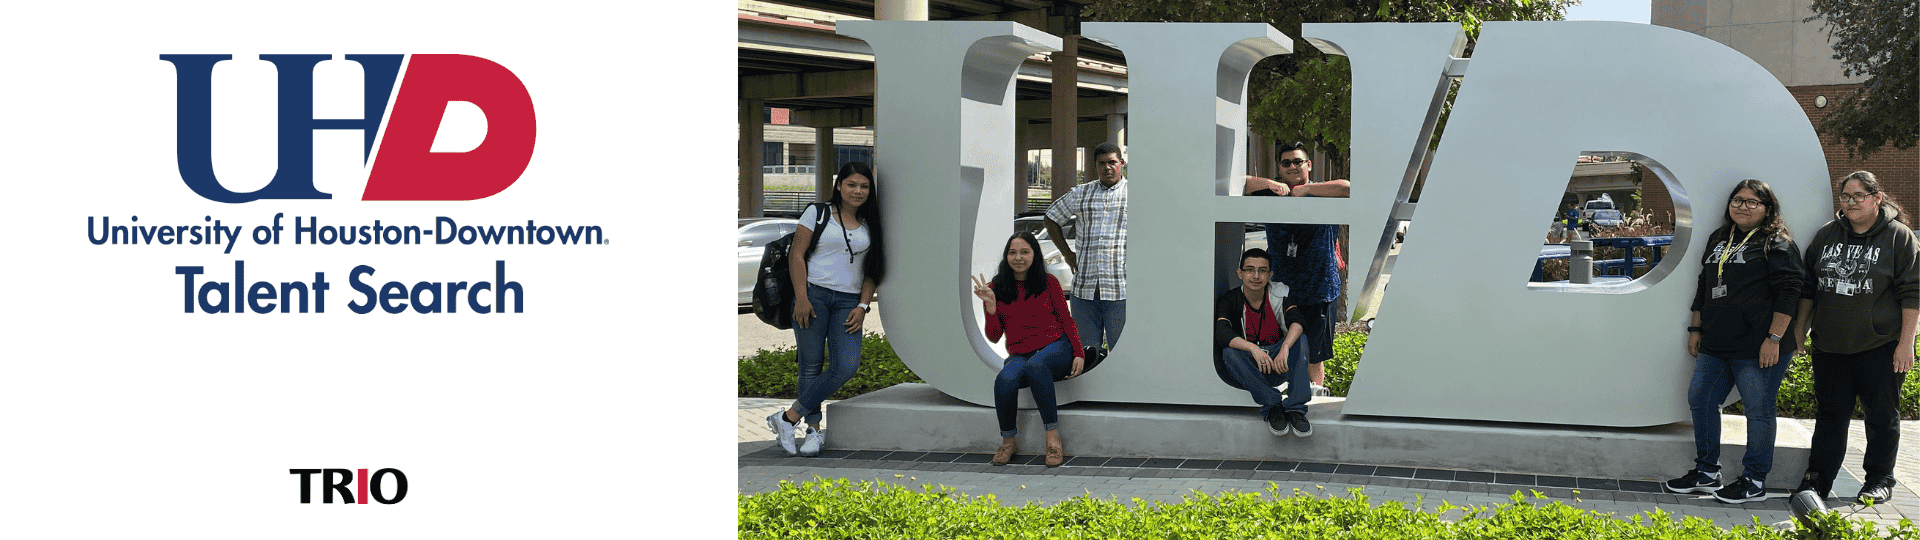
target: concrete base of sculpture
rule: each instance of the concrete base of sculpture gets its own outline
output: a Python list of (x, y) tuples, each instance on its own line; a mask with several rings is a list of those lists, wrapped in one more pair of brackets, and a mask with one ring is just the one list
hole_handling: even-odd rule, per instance
[[(1614, 479), (1661, 480), (1680, 476), (1693, 466), (1694, 447), (1691, 424), (1681, 423), (1644, 428), (1611, 428), (1371, 417), (1341, 414), (1344, 398), (1319, 398), (1310, 403), (1311, 438), (1273, 436), (1254, 408), (1151, 405), (1080, 402), (1060, 408), (1060, 430), (1068, 455), (1082, 456), (1278, 460), (1452, 469)], [(841, 449), (895, 450), (991, 453), (1000, 443), (994, 410), (949, 397), (924, 384), (904, 384), (831, 404), (827, 410), (834, 447)], [(1774, 484), (1796, 484), (1808, 461), (1811, 433), (1796, 422), (1780, 422), (1771, 477)], [(1745, 446), (1745, 417), (1723, 416), (1722, 475), (1739, 475)], [(1037, 410), (1021, 410), (1018, 420), (1020, 448), (1036, 453), (1044, 447), (1044, 434)]]

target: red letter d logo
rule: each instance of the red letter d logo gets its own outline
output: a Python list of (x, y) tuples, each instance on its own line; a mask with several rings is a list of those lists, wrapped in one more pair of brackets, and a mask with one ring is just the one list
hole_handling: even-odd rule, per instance
[[(535, 142), (536, 124), (532, 102), (523, 84), (514, 74), (498, 64), (475, 56), (444, 54), (412, 54), (363, 193), (363, 200), (476, 200), (498, 194), (516, 181), (529, 163)], [(486, 115), (487, 133), (481, 145), (465, 153), (430, 153), (447, 102), (462, 101), (474, 104)]]

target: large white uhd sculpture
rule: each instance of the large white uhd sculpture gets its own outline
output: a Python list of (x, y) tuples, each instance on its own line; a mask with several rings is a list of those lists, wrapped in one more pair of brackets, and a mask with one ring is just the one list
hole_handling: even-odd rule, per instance
[[(1684, 329), (1704, 235), (1718, 224), (1732, 183), (1748, 177), (1769, 181), (1782, 199), (1791, 229), (1809, 232), (1831, 217), (1825, 158), (1807, 118), (1771, 74), (1735, 50), (1689, 33), (1649, 25), (1595, 22), (1493, 22), (1485, 25), (1471, 61), (1458, 60), (1465, 39), (1454, 24), (1308, 24), (1305, 38), (1324, 51), (1350, 57), (1353, 76), (1352, 195), (1347, 199), (1242, 198), (1247, 76), (1260, 58), (1289, 53), (1292, 40), (1264, 24), (1087, 23), (1083, 35), (1123, 50), (1129, 69), (1128, 337), (1099, 369), (1058, 386), (1060, 400), (1248, 406), (1246, 395), (1219, 382), (1211, 365), (1211, 310), (1216, 270), (1237, 263), (1243, 221), (1350, 224), (1356, 243), (1384, 237), (1388, 219), (1411, 187), (1451, 75), (1459, 77), (1461, 88), (1419, 202), (1417, 226), (1404, 245), (1344, 411), (1348, 414), (1610, 426), (1647, 426), (1686, 419), (1684, 388), (1693, 360), (1684, 354)], [(1012, 226), (1014, 72), (1026, 55), (1058, 49), (1059, 38), (1009, 22), (841, 21), (839, 32), (867, 41), (875, 51), (878, 82), (876, 172), (887, 207), (889, 278), (883, 286), (890, 342), (910, 368), (942, 392), (978, 404), (991, 404), (991, 380), (1005, 354), (983, 337), (980, 306), (969, 292), (968, 274), (991, 273)], [(1677, 235), (1665, 259), (1643, 278), (1616, 286), (1558, 287), (1528, 283), (1546, 212), (1557, 206), (1574, 161), (1582, 151), (1631, 152), (1652, 165), (1675, 198)], [(1379, 253), (1349, 253), (1356, 285), (1373, 286)]]

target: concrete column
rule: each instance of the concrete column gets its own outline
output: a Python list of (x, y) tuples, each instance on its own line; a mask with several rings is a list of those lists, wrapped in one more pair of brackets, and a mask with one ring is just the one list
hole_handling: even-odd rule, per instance
[(1126, 147), (1126, 114), (1122, 113), (1113, 113), (1106, 115), (1107, 130), (1106, 128), (1106, 141), (1120, 145), (1124, 150)]
[(837, 161), (837, 154), (833, 148), (834, 134), (834, 127), (816, 127), (815, 157), (816, 167), (816, 200), (827, 200), (836, 173), (840, 165)]
[(1012, 201), (1012, 208), (1016, 216), (1025, 211), (1027, 192), (1027, 182), (1028, 170), (1027, 153), (1024, 146), (1023, 135), (1026, 119), (1015, 118), (1012, 144), (1014, 148), (1013, 176), (1014, 182)]
[(929, 19), (928, 12), (928, 0), (880, 0), (875, 3), (876, 12), (875, 20), (896, 20), (925, 21)]
[(763, 158), (764, 126), (762, 110), (765, 106), (765, 99), (743, 99), (739, 101), (738, 138), (740, 146), (739, 155), (738, 217), (756, 217), (762, 215), (762, 206), (764, 183), (762, 163)]
[(1062, 37), (1062, 51), (1051, 54), (1053, 73), (1051, 108), (1052, 196), (1057, 198), (1063, 195), (1076, 184), (1076, 173), (1080, 168), (1076, 150), (1079, 145), (1077, 139), (1078, 118), (1077, 99), (1077, 50), (1078, 36), (1068, 35)]

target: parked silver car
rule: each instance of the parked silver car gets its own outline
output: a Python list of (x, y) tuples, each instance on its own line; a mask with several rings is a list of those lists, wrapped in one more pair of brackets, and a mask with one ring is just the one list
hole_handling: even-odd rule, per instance
[(737, 243), (738, 261), (738, 304), (743, 305), (752, 303), (752, 293), (759, 265), (763, 257), (767, 244), (795, 231), (797, 227), (797, 221), (793, 219), (757, 217), (755, 218), (739, 218)]

